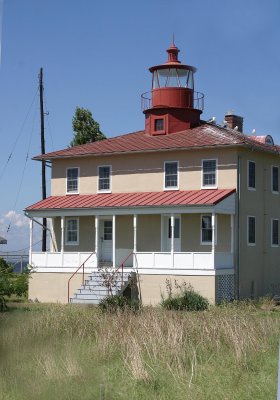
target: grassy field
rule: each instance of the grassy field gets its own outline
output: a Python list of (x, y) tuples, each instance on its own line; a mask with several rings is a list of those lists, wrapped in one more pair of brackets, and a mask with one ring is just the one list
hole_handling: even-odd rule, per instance
[(103, 314), (93, 307), (31, 304), (12, 305), (9, 312), (0, 314), (0, 400), (69, 400), (118, 399), (122, 400), (143, 399), (241, 400), (276, 399), (278, 346), (280, 327), (280, 311), (271, 311), (269, 305), (263, 309), (252, 304), (244, 304), (213, 307), (210, 311), (193, 313), (164, 311), (154, 308), (145, 308), (141, 313)]

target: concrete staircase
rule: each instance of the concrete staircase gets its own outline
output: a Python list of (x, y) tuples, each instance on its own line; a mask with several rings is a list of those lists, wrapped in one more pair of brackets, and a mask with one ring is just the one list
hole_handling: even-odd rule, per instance
[[(110, 268), (111, 266), (103, 264), (98, 266), (102, 268), (98, 271), (92, 272), (81, 286), (74, 295), (74, 297), (70, 299), (70, 303), (77, 304), (97, 304), (104, 298), (109, 295), (114, 295), (121, 294), (125, 289), (129, 283), (131, 276), (131, 272), (127, 271), (123, 271), (123, 281), (121, 271), (114, 275), (112, 271), (110, 274), (106, 268)], [(111, 291), (108, 287), (108, 278), (113, 276), (113, 280), (111, 286)]]

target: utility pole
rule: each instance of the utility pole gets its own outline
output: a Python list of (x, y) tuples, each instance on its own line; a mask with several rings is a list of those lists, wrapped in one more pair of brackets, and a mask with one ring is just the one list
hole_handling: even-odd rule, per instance
[[(40, 71), (39, 77), (40, 99), (40, 109), (41, 131), (41, 155), (45, 154), (45, 147), (44, 126), (44, 116), (43, 95), (43, 70), (41, 66)], [(42, 200), (46, 199), (46, 164), (45, 160), (42, 160)], [(46, 230), (47, 222), (46, 218), (43, 218), (42, 242), (42, 252), (46, 252)]]

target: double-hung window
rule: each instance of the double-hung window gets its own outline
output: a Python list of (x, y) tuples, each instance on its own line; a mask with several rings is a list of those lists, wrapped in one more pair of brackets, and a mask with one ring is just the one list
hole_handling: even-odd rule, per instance
[(277, 219), (272, 219), (271, 224), (271, 245), (274, 247), (279, 246), (279, 220)]
[(201, 216), (201, 243), (204, 244), (211, 244), (212, 242), (212, 228), (211, 215), (205, 215)]
[(111, 166), (99, 166), (98, 169), (98, 191), (102, 191), (109, 192), (111, 191)]
[(251, 246), (256, 244), (256, 218), (253, 216), (248, 216), (247, 219), (247, 241), (248, 245), (252, 245)]
[(274, 193), (278, 193), (279, 191), (279, 168), (276, 166), (272, 166), (271, 172), (272, 176), (271, 185), (272, 183), (272, 192)]
[(248, 161), (248, 189), (255, 190), (256, 188), (256, 163), (253, 161)]
[(202, 163), (202, 186), (207, 188), (208, 187), (216, 187), (217, 185), (217, 160), (213, 159), (208, 159), (210, 160), (203, 160)]
[(78, 184), (79, 172), (79, 168), (77, 167), (73, 168), (67, 168), (67, 193), (71, 193), (73, 194), (78, 193)]
[(178, 162), (176, 161), (174, 162), (166, 162), (164, 163), (165, 173), (165, 189), (177, 189), (178, 187)]
[(66, 244), (69, 245), (78, 245), (79, 243), (79, 220), (76, 218), (67, 218), (66, 221)]

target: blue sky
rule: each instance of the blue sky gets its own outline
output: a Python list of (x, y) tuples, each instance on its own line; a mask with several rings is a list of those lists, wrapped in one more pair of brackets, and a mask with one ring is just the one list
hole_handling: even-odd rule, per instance
[[(175, 41), (180, 50), (180, 58), (183, 62), (198, 67), (195, 83), (197, 90), (205, 94), (204, 120), (216, 115), (218, 122), (223, 120), (224, 114), (230, 109), (244, 117), (244, 126), (246, 134), (256, 129), (257, 134), (271, 134), (276, 142), (280, 143), (280, 78), (280, 2), (276, 0), (222, 0), (172, 0), (111, 1), (79, 0), (0, 0), (1, 45), (2, 51), (0, 70), (0, 180), (1, 188), (0, 213), (0, 233), (8, 237), (9, 245), (0, 247), (1, 251), (13, 251), (28, 246), (27, 223), (22, 216), (22, 211), (26, 206), (39, 200), (41, 195), (40, 164), (30, 159), (40, 152), (39, 100), (37, 92), (39, 68), (43, 66), (46, 106), (49, 114), (46, 118), (46, 150), (50, 151), (67, 147), (72, 138), (72, 119), (76, 106), (89, 108), (100, 125), (103, 132), (109, 137), (142, 129), (145, 122), (140, 107), (140, 95), (151, 88), (151, 77), (147, 67), (166, 61), (165, 49), (170, 45), (172, 32), (175, 32)], [(12, 151), (12, 157), (7, 164), (8, 158)], [(8, 235), (5, 230), (11, 225)]]

